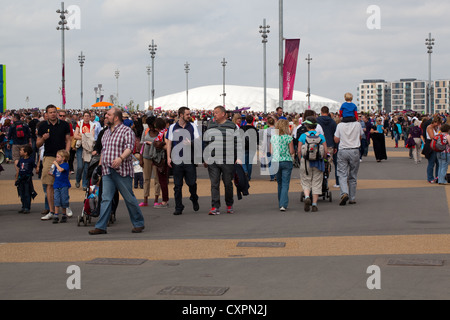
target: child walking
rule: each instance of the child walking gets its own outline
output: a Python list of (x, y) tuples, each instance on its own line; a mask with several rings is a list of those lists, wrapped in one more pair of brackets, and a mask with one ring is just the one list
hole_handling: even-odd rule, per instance
[[(69, 207), (69, 190), (71, 186), (69, 178), (70, 168), (68, 162), (70, 155), (66, 150), (61, 150), (57, 152), (56, 160), (53, 163), (53, 171), (48, 173), (55, 176), (54, 189), (54, 198), (55, 212), (53, 220), (54, 224), (67, 222), (67, 216), (66, 212)], [(60, 208), (62, 212), (61, 222), (59, 219)]]
[(36, 167), (35, 161), (31, 157), (33, 151), (31, 146), (25, 145), (19, 149), (20, 159), (15, 163), (16, 167), (16, 184), (18, 191), (22, 204), (22, 208), (19, 213), (29, 214), (31, 207), (31, 200), (37, 196), (32, 183), (33, 171)]

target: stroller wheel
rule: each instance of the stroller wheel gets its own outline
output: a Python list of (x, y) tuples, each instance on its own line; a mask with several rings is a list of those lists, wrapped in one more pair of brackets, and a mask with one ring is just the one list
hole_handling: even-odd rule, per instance
[(83, 218), (84, 226), (87, 226), (87, 218), (85, 215)]
[(301, 192), (301, 196), (300, 201), (303, 202), (304, 202), (305, 195), (304, 192)]
[(334, 201), (332, 199), (332, 194), (333, 193), (329, 192), (329, 202), (330, 202)]
[(81, 218), (79, 215), (77, 218), (77, 226), (79, 227), (80, 226)]

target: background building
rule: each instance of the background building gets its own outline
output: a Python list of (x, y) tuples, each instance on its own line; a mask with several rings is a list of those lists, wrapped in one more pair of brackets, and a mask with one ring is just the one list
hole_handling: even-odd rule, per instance
[(376, 79), (374, 80), (364, 80), (362, 84), (359, 85), (358, 89), (357, 104), (361, 112), (377, 112), (382, 111), (391, 112), (391, 88), (390, 83), (380, 79)]
[[(365, 80), (357, 88), (358, 93), (357, 102), (358, 107), (361, 112), (373, 112), (382, 111), (391, 112), (408, 110), (420, 113), (427, 113), (428, 98), (427, 89), (428, 82), (424, 80), (418, 80), (413, 77), (390, 82), (381, 79)], [(435, 113), (446, 113), (450, 112), (450, 80), (437, 80), (432, 83), (431, 98), (431, 110)]]

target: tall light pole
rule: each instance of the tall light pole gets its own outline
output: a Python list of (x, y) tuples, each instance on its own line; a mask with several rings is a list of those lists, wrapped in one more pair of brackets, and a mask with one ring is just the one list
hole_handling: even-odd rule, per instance
[(264, 73), (264, 112), (266, 115), (267, 111), (267, 78), (266, 57), (266, 45), (268, 41), (268, 35), (270, 32), (270, 26), (266, 25), (266, 19), (263, 20), (263, 24), (264, 25), (260, 26), (260, 32), (262, 36), (263, 40), (262, 39), (263, 47), (263, 61), (264, 67), (263, 65)]
[(155, 95), (154, 84), (154, 73), (155, 75), (154, 63), (155, 55), (156, 57), (157, 46), (154, 42), (154, 40), (152, 40), (152, 43), (153, 44), (149, 45), (149, 50), (151, 55), (152, 61), (152, 106), (154, 109), (154, 99)]
[(282, 109), (284, 105), (284, 83), (283, 85), (284, 78), (283, 80), (284, 72), (283, 68), (284, 66), (284, 51), (283, 47), (284, 41), (283, 28), (284, 24), (283, 19), (283, 0), (279, 0), (279, 105)]
[(227, 62), (225, 58), (224, 58), (222, 62), (221, 61), (223, 68), (223, 95), (222, 93), (223, 99), (223, 106), (225, 109), (226, 103), (226, 99), (225, 82), (226, 68)]
[(311, 107), (311, 95), (310, 78), (310, 73), (311, 75), (310, 69), (311, 61), (313, 60), (310, 56), (310, 54), (308, 54), (308, 58), (306, 60), (308, 64), (308, 91), (307, 95), (308, 99), (308, 109), (312, 108)]
[(186, 73), (186, 107), (189, 107), (189, 79), (190, 65), (187, 61), (185, 65), (184, 64), (185, 69), (184, 69)]
[(117, 86), (116, 101), (116, 105), (119, 106), (119, 82), (120, 72), (121, 71), (117, 70), (115, 72), (115, 77), (117, 82)]
[(65, 30), (69, 30), (69, 27), (66, 26), (67, 22), (65, 14), (68, 14), (68, 11), (64, 9), (64, 2), (61, 2), (61, 10), (59, 10), (55, 11), (60, 15), (59, 27), (58, 25), (57, 30), (61, 30), (62, 39), (61, 43), (62, 63), (62, 88), (61, 93), (62, 97), (62, 109), (65, 110), (66, 98), (65, 99), (66, 94), (65, 89)]
[(81, 110), (83, 110), (83, 104), (84, 106), (83, 99), (83, 68), (85, 61), (85, 55), (84, 57), (83, 52), (81, 52), (80, 56), (78, 58), (80, 64), (81, 70)]
[(429, 70), (429, 74), (428, 93), (428, 108), (427, 113), (433, 114), (435, 110), (432, 110), (432, 90), (433, 86), (432, 85), (431, 66), (431, 62), (433, 50), (433, 46), (435, 45), (435, 40), (432, 36), (430, 32), (429, 34), (429, 38), (424, 41), (426, 41), (425, 45), (427, 46), (429, 57), (429, 64), (428, 68)]
[(147, 66), (148, 83), (148, 102), (150, 106), (151, 94), (151, 76), (150, 78), (152, 71), (151, 66)]

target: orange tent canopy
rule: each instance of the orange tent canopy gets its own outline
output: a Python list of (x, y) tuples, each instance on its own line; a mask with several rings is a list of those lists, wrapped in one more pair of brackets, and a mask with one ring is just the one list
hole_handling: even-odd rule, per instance
[(115, 106), (114, 105), (114, 104), (107, 102), (100, 102), (98, 103), (97, 103), (91, 106), (94, 108), (105, 107)]

